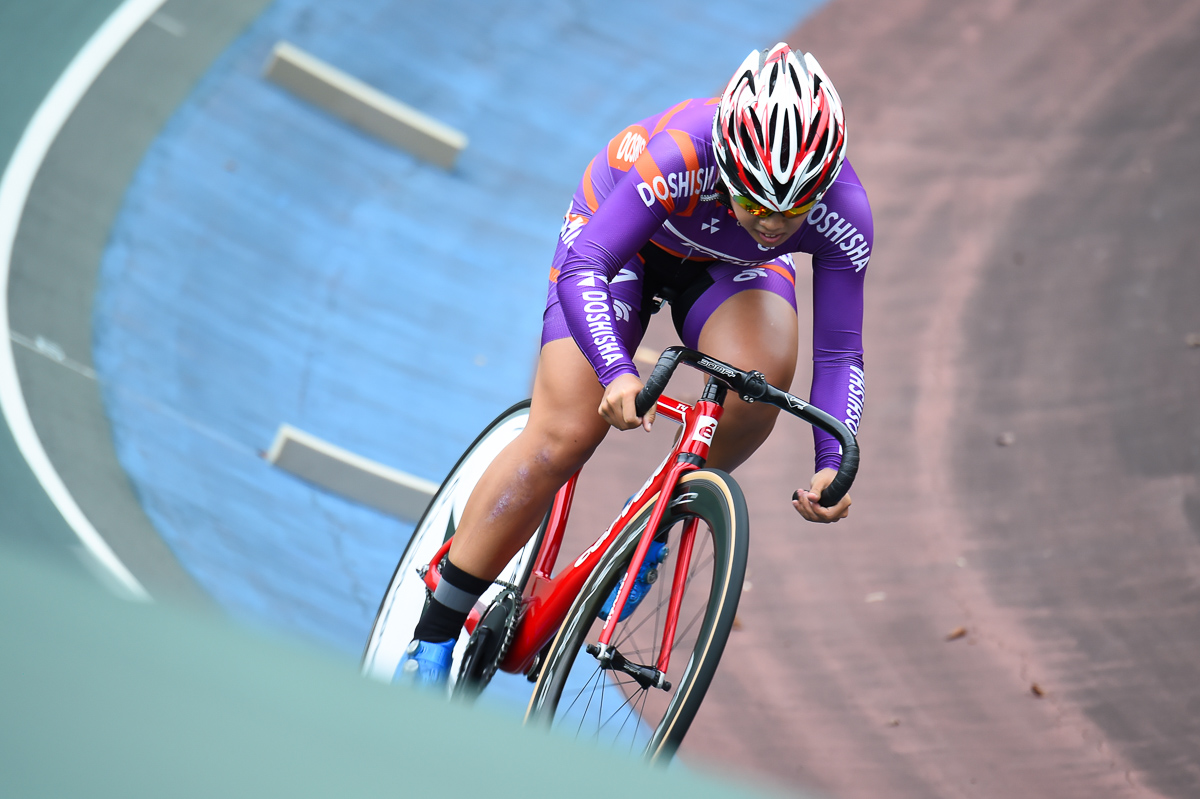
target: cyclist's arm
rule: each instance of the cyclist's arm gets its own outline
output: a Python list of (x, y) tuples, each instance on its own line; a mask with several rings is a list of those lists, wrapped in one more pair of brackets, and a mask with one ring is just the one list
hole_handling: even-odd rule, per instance
[[(864, 280), (873, 242), (873, 224), (865, 193), (859, 185), (836, 184), (827, 200), (840, 211), (841, 220), (849, 221), (857, 232), (842, 240), (827, 235), (813, 257), (813, 379), (810, 394), (810, 402), (838, 417), (857, 435), (865, 400), (864, 356), (862, 338), (864, 295)], [(815, 427), (816, 469), (837, 468), (840, 463), (839, 445), (831, 435)]]
[[(834, 415), (857, 434), (865, 397), (864, 357), (862, 343), (863, 297), (863, 275), (852, 270), (826, 269), (814, 263), (813, 294), (813, 376), (809, 399), (813, 404)], [(814, 426), (815, 469), (837, 468), (841, 461), (839, 444), (830, 434)]]
[(602, 385), (609, 386), (619, 375), (638, 375), (630, 353), (612, 330), (615, 319), (612, 300), (607, 281), (616, 276), (667, 219), (673, 206), (650, 195), (650, 204), (646, 203), (647, 189), (641, 188), (656, 175), (683, 168), (683, 159), (671, 137), (660, 133), (652, 138), (632, 168), (622, 176), (602, 200), (572, 245), (557, 280), (557, 291), (568, 329), (593, 367)]

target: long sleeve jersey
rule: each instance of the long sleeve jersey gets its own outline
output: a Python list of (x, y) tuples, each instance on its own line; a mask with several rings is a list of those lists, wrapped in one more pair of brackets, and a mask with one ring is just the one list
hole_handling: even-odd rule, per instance
[[(805, 222), (792, 237), (773, 248), (763, 247), (739, 226), (732, 212), (715, 200), (719, 175), (712, 145), (712, 120), (717, 108), (717, 99), (689, 99), (623, 130), (588, 165), (576, 193), (565, 229), (571, 246), (557, 278), (557, 291), (568, 327), (604, 386), (622, 374), (638, 374), (629, 352), (607, 340), (602, 351), (593, 341), (585, 308), (597, 291), (607, 294), (607, 285), (649, 240), (682, 258), (715, 259), (745, 266), (765, 265), (798, 252), (811, 254), (813, 277), (813, 380), (809, 401), (841, 419), (857, 433), (865, 393), (862, 336), (864, 278), (873, 246), (873, 223), (867, 195), (849, 161), (845, 161), (835, 182), (811, 210)], [(836, 440), (816, 429), (817, 468), (834, 467), (841, 461)]]

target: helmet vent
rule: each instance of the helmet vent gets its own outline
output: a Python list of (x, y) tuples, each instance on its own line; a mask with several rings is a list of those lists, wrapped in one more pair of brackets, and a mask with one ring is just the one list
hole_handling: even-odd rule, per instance
[(752, 167), (759, 167), (761, 163), (758, 158), (757, 153), (757, 149), (753, 141), (745, 124), (743, 123), (740, 129), (740, 133), (742, 141), (742, 146), (745, 158)]
[(780, 148), (779, 165), (780, 172), (787, 172), (791, 160), (789, 116), (785, 114), (782, 129), (782, 136)]

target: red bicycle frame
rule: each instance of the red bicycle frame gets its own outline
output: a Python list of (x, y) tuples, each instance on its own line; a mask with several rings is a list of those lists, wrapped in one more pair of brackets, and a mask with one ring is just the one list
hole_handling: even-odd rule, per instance
[[(582, 587), (616, 539), (614, 532), (622, 529), (650, 502), (655, 503), (598, 643), (607, 647), (635, 581), (628, 577), (638, 573), (681, 476), (704, 465), (724, 408), (719, 402), (703, 399), (692, 405), (662, 395), (656, 402), (657, 415), (682, 425), (683, 431), (664, 460), (626, 505), (621, 514), (595, 542), (557, 574), (553, 573), (563, 540), (578, 477), (578, 472), (556, 493), (543, 538), (523, 594), (520, 621), (509, 650), (498, 668), (511, 673), (527, 673), (534, 664), (536, 656), (555, 635)], [(685, 524), (679, 549), (660, 658), (655, 667), (664, 674), (667, 670), (697, 525), (693, 519)], [(438, 566), (451, 546), (452, 537), (438, 550), (423, 573), (428, 589), (435, 590), (440, 577)], [(473, 632), (483, 610), (477, 607), (465, 624), (469, 632)]]

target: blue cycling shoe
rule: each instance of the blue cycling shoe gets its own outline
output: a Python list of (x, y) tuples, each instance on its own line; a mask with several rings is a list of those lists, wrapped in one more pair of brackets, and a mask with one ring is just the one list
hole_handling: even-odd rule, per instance
[(431, 643), (415, 639), (407, 646), (395, 679), (398, 682), (405, 682), (424, 688), (435, 688), (444, 687), (448, 681), (453, 651), (456, 641), (452, 639), (441, 643)]
[[(655, 542), (651, 543), (618, 621), (624, 621), (634, 612), (658, 577), (657, 570), (665, 559), (669, 551), (665, 542)], [(607, 621), (612, 608), (623, 585), (625, 576), (613, 590), (598, 613), (600, 619)]]

